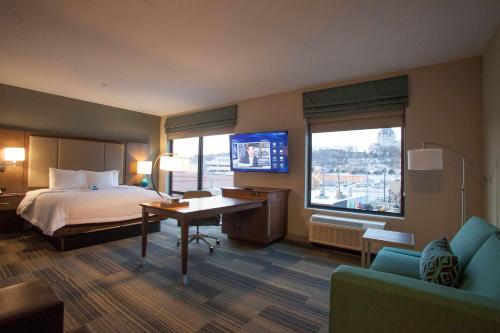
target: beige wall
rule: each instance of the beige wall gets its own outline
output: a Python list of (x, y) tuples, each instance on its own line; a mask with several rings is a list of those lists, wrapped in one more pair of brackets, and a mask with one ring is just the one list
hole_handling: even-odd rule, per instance
[[(482, 215), (483, 211), (481, 196), (482, 190), (479, 176), (482, 164), (481, 73), (481, 59), (478, 57), (444, 64), (398, 72), (376, 77), (369, 77), (347, 82), (335, 82), (315, 88), (332, 87), (349, 83), (402, 74), (408, 74), (410, 99), (406, 120), (406, 149), (419, 147), (422, 140), (435, 141), (452, 146), (465, 154), (471, 161), (469, 176), (469, 214)], [(289, 131), (290, 172), (286, 174), (258, 173), (236, 173), (235, 178), (235, 185), (258, 186), (271, 186), (291, 189), (289, 204), (288, 239), (306, 240), (308, 233), (308, 218), (316, 211), (304, 208), (305, 194), (305, 150), (306, 128), (302, 113), (302, 91), (293, 91), (285, 93), (246, 100), (238, 103), (238, 120), (235, 132), (243, 132), (277, 130), (285, 129)], [(450, 153), (445, 153), (445, 171), (420, 174), (407, 172), (406, 180), (406, 211), (404, 219), (387, 219), (390, 229), (415, 232), (418, 249), (440, 235), (452, 236), (458, 230), (460, 223), (460, 159)], [(327, 212), (332, 215), (340, 213)], [(354, 214), (341, 214), (350, 216)]]
[(486, 215), (489, 221), (495, 225), (500, 226), (500, 205), (498, 202), (500, 199), (500, 173), (499, 168), (500, 146), (500, 26), (499, 26), (483, 57), (483, 102), (484, 146), (484, 173), (487, 179), (487, 185), (485, 191), (486, 211)]

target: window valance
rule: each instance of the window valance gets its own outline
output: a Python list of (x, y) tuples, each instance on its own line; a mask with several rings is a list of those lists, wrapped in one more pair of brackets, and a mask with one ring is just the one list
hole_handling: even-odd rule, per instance
[(210, 135), (210, 131), (218, 132), (218, 129), (234, 127), (236, 123), (237, 115), (237, 105), (233, 105), (225, 107), (192, 113), (169, 117), (166, 119), (165, 126), (165, 131), (169, 136), (173, 133), (187, 132), (191, 133), (196, 132), (205, 132), (204, 135)]
[(303, 95), (303, 112), (304, 118), (327, 117), (349, 115), (374, 111), (395, 110), (400, 110), (406, 108), (408, 104), (408, 75), (366, 82), (337, 87), (314, 91), (306, 92)]

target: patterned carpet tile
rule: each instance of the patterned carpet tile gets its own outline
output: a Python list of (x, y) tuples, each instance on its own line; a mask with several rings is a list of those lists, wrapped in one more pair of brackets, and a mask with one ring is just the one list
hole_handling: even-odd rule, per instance
[(189, 282), (187, 286), (180, 286), (180, 249), (175, 245), (180, 233), (174, 221), (163, 221), (162, 232), (149, 235), (146, 265), (140, 266), (140, 236), (114, 242), (61, 253), (56, 251), (47, 243), (33, 232), (25, 232), (0, 235), (0, 286), (6, 286), (24, 281), (42, 279), (49, 283), (54, 291), (65, 303), (65, 331), (70, 332), (82, 329), (93, 332), (326, 332), (328, 324), (329, 282), (330, 276), (338, 263), (350, 259), (341, 258), (324, 249), (299, 247), (285, 242), (279, 242), (266, 247), (258, 247), (228, 240), (216, 227), (204, 228), (204, 232), (215, 235), (222, 240), (212, 255), (204, 243), (192, 243), (189, 247)]
[(283, 327), (295, 332), (302, 332), (306, 333), (311, 332), (317, 332), (321, 326), (320, 321), (318, 321), (318, 318), (311, 316), (306, 312), (291, 311), (285, 308), (279, 307), (272, 304), (258, 315)]

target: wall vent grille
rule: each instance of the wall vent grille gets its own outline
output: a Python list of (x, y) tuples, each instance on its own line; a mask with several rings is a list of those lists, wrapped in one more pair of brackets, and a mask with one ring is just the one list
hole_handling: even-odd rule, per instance
[(310, 219), (309, 238), (310, 242), (333, 246), (353, 250), (361, 251), (361, 237), (367, 228), (385, 229), (385, 222), (378, 222), (363, 220), (338, 217), (318, 214), (313, 214)]

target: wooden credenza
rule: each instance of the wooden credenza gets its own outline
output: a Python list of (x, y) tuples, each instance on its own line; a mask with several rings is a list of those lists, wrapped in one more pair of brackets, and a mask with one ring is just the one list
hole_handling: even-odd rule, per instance
[(222, 188), (222, 195), (226, 197), (245, 198), (253, 198), (266, 199), (266, 203), (263, 207), (229, 214), (224, 214), (222, 218), (222, 232), (227, 234), (229, 239), (249, 242), (262, 245), (266, 245), (285, 236), (287, 231), (288, 189), (253, 187), (230, 187), (226, 188)]

